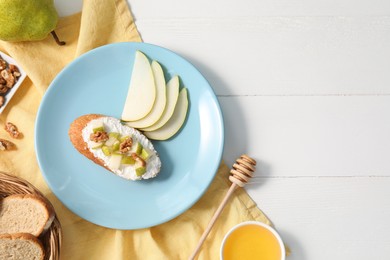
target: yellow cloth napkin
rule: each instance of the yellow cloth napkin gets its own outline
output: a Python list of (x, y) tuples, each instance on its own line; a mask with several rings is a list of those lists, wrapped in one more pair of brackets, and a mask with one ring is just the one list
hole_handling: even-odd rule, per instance
[[(95, 225), (80, 218), (67, 209), (53, 194), (47, 186), (37, 165), (34, 148), (34, 126), (36, 115), (42, 96), (52, 80), (61, 69), (76, 57), (96, 47), (110, 43), (128, 41), (141, 41), (126, 2), (122, 0), (89, 0), (84, 2), (82, 13), (60, 19), (56, 32), (62, 40), (66, 41), (66, 46), (58, 46), (50, 36), (44, 40), (37, 42), (10, 43), (0, 41), (0, 49), (15, 58), (29, 75), (0, 117), (1, 125), (8, 121), (14, 122), (23, 134), (23, 138), (14, 141), (17, 146), (17, 151), (0, 152), (0, 170), (11, 173), (27, 180), (43, 192), (53, 204), (63, 228), (63, 243), (61, 253), (61, 259), (97, 259), (187, 259), (196, 245), (201, 235), (229, 187), (228, 174), (229, 168), (222, 162), (215, 179), (205, 195), (190, 209), (178, 217), (166, 223), (151, 228), (132, 231), (124, 231), (109, 229)], [(220, 244), (224, 235), (234, 225), (247, 220), (256, 220), (271, 224), (243, 189), (238, 189), (224, 210), (205, 243), (199, 255), (199, 259), (218, 259)], [(10, 139), (5, 131), (0, 130), (0, 138)]]

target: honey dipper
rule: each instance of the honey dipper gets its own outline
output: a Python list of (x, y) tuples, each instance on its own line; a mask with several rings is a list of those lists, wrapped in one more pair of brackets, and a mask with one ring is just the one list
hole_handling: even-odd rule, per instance
[(232, 183), (227, 193), (209, 223), (206, 229), (202, 235), (199, 241), (197, 246), (188, 260), (193, 260), (196, 256), (211, 230), (217, 219), (226, 205), (230, 197), (237, 188), (242, 187), (253, 177), (253, 172), (255, 171), (256, 161), (247, 155), (243, 153), (236, 161), (233, 165), (230, 174), (229, 179)]

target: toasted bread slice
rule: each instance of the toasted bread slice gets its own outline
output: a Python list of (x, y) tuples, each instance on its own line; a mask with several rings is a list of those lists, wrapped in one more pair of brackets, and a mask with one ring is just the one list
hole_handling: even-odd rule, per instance
[(32, 194), (14, 194), (16, 195), (11, 195), (0, 200), (0, 234), (9, 233), (29, 233), (37, 237), (49, 229), (55, 217), (55, 213), (51, 204), (44, 198), (38, 195)]
[(14, 234), (0, 234), (0, 259), (9, 260), (43, 260), (45, 255), (43, 246), (40, 240), (34, 236), (28, 233), (18, 233)]
[[(150, 140), (136, 129), (123, 124), (119, 119), (98, 114), (88, 114), (79, 117), (72, 122), (68, 132), (70, 140), (77, 151), (95, 163), (105, 168), (111, 172), (123, 178), (133, 180), (137, 180), (153, 178), (159, 173), (161, 165), (161, 161)], [(98, 131), (106, 135), (115, 134), (121, 137), (117, 139), (119, 147), (122, 147), (123, 143), (122, 137), (130, 139), (128, 146), (129, 150), (123, 150), (117, 146), (115, 151), (112, 145), (108, 145), (109, 140), (100, 140), (92, 141), (90, 136), (95, 134), (94, 129), (95, 124), (100, 125), (103, 130)], [(109, 154), (105, 154), (102, 147), (112, 149)], [(141, 147), (142, 152), (146, 152), (141, 154), (135, 147)], [(129, 161), (125, 162), (121, 159), (136, 160), (131, 163)], [(91, 143), (100, 146), (97, 148), (92, 147)], [(144, 169), (135, 169), (138, 167)], [(117, 156), (121, 157), (119, 160)], [(118, 161), (115, 163), (112, 161)]]

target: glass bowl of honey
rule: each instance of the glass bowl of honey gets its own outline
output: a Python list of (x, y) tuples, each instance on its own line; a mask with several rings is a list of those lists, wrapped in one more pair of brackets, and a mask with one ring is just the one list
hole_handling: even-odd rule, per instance
[(222, 242), (220, 250), (220, 260), (236, 260), (241, 259), (250, 260), (254, 259), (269, 260), (285, 260), (285, 249), (283, 241), (277, 232), (270, 226), (258, 221), (246, 221), (234, 226), (225, 236)]

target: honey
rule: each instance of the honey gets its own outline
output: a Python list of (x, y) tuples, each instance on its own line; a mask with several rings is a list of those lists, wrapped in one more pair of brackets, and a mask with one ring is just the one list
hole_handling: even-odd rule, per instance
[(246, 225), (239, 226), (231, 232), (229, 236), (225, 240), (225, 242), (221, 252), (224, 260), (282, 260), (282, 247), (277, 237), (271, 231), (260, 225), (254, 224), (248, 224)]

